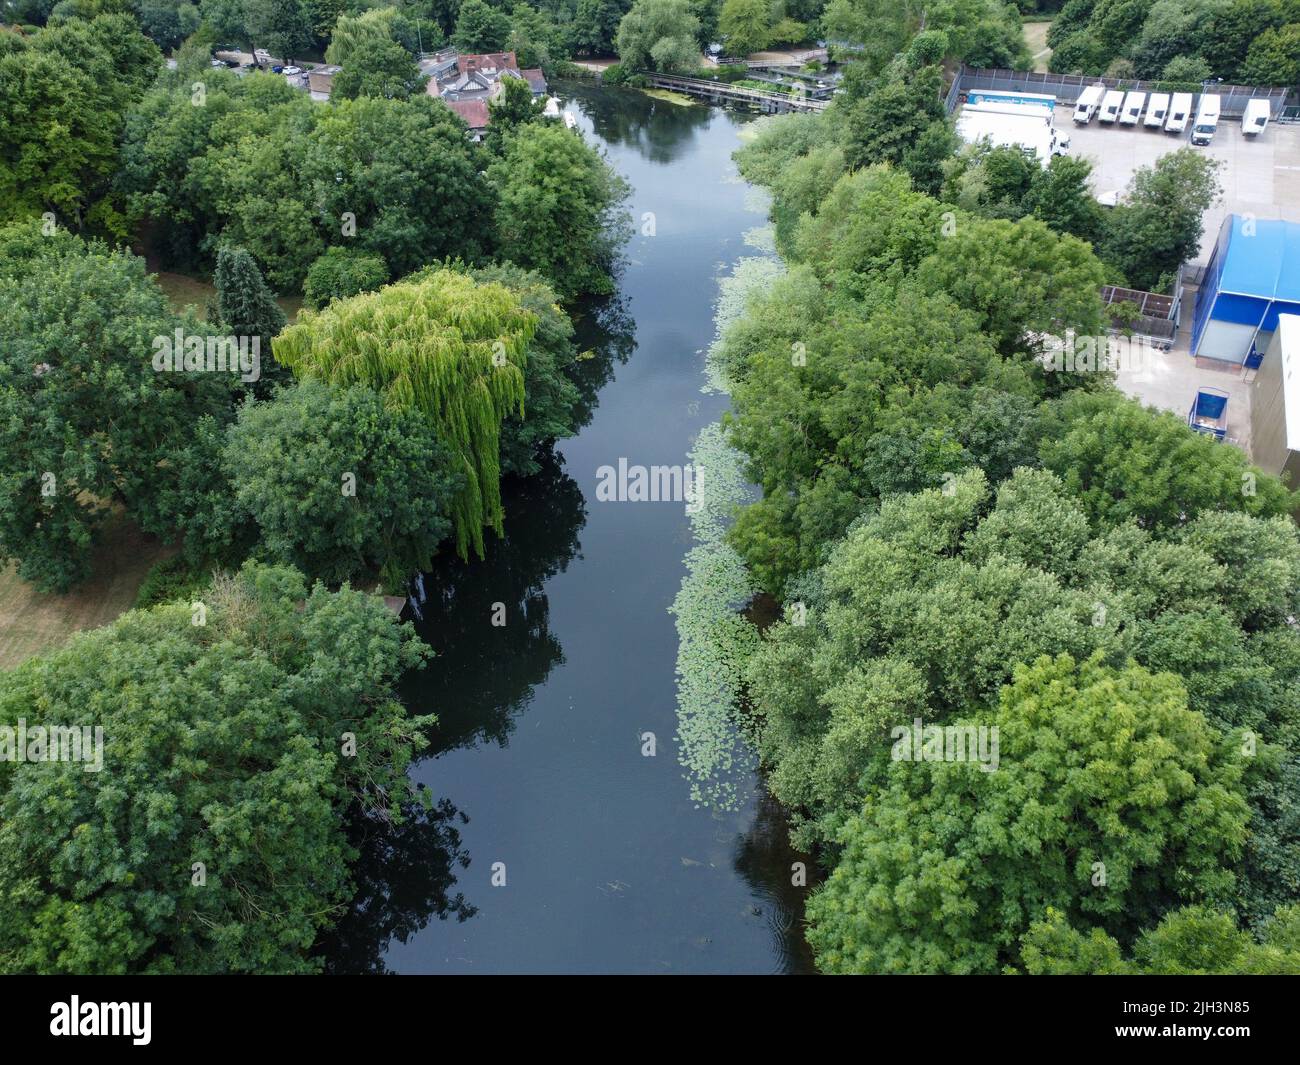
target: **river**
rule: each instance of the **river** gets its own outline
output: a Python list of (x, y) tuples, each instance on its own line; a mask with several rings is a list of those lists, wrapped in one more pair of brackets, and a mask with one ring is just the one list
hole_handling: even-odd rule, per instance
[[(438, 657), (404, 684), (403, 697), (412, 711), (439, 715), (432, 745), (411, 773), (430, 792), (431, 814), (360, 839), (359, 898), (326, 946), (329, 971), (419, 973), (780, 973), (812, 971), (802, 927), (804, 888), (791, 885), (793, 862), (781, 811), (750, 773), (737, 810), (697, 808), (675, 753), (677, 632), (668, 609), (681, 584), (692, 530), (681, 502), (599, 502), (597, 468), (608, 464), (683, 465), (695, 434), (725, 410), (726, 397), (703, 394), (703, 351), (711, 340), (718, 279), (749, 249), (743, 235), (765, 222), (763, 202), (738, 178), (731, 158), (747, 116), (699, 105), (681, 106), (635, 92), (568, 83), (558, 90), (583, 130), (631, 185), (634, 228), (616, 298), (588, 307), (579, 322), (580, 340), (595, 356), (581, 364), (591, 418), (538, 477), (505, 485), (506, 534), (480, 563), (443, 562), (425, 578), (429, 594), (418, 629)], [(655, 734), (656, 755), (643, 755), (645, 733)]]

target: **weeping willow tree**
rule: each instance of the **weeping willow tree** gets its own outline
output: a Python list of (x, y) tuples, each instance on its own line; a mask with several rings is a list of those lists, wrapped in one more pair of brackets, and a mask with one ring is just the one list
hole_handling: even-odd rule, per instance
[(378, 391), (392, 409), (422, 411), (433, 419), (440, 437), (457, 457), (465, 472), (465, 487), (451, 505), (457, 550), (466, 559), (470, 545), (481, 558), (485, 524), (503, 534), (503, 512), (500, 497), (500, 426), (511, 410), (524, 417), (526, 349), (536, 330), (536, 318), (507, 287), (497, 283), (477, 283), (468, 276), (448, 270), (435, 270), (409, 281), (333, 303), (319, 312), (304, 311), (296, 324), (283, 331), (274, 341), (274, 357), (300, 377), (320, 379), (342, 386), (361, 384)]

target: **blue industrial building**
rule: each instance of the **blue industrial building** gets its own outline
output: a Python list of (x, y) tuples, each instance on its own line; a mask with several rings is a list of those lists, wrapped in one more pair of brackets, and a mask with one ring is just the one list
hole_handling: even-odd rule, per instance
[(1279, 314), (1300, 314), (1300, 223), (1230, 215), (1225, 220), (1195, 300), (1191, 348), (1196, 357), (1241, 365), (1250, 358), (1263, 356), (1277, 327)]

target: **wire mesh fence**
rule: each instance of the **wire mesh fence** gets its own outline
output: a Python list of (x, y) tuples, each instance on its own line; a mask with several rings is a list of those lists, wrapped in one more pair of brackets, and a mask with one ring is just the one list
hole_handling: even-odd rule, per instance
[(1275, 119), (1283, 117), (1285, 106), (1288, 91), (1284, 88), (1274, 88), (1232, 85), (1216, 82), (1190, 84), (989, 68), (973, 68), (963, 65), (958, 70), (946, 99), (946, 106), (950, 114), (964, 95), (973, 90), (989, 90), (1035, 92), (1053, 92), (1063, 103), (1073, 103), (1087, 86), (1100, 84), (1107, 88), (1127, 91), (1217, 93), (1221, 99), (1220, 114), (1225, 117), (1241, 117), (1249, 100), (1262, 99), (1269, 101), (1270, 115)]

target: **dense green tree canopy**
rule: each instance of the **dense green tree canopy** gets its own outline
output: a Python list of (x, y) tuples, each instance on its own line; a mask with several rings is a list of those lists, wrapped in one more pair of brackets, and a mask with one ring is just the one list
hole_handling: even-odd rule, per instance
[(1296, 500), (1276, 478), (1262, 476), (1238, 449), (1218, 447), (1213, 439), (1187, 431), (1184, 421), (1172, 413), (1144, 410), (1138, 402), (1104, 395), (1077, 395), (1066, 401), (1046, 431), (1042, 454), (1044, 464), (1061, 474), (1069, 488), (1093, 519), (1113, 525), (1131, 518), (1148, 528), (1177, 526), (1217, 509), (1269, 516), (1286, 513)]
[(388, 279), (388, 266), (381, 256), (357, 251), (336, 245), (315, 261), (309, 269), (304, 284), (304, 302), (310, 309), (317, 309), (325, 305), (332, 299), (344, 299), (382, 286)]
[(323, 249), (315, 213), (309, 209), (299, 173), (306, 144), (305, 133), (319, 116), (319, 108), (282, 78), (257, 75), (239, 77), (226, 70), (203, 70), (203, 106), (195, 106), (192, 86), (196, 72), (181, 70), (163, 75), (129, 116), (124, 144), (121, 183), (126, 191), (132, 219), (150, 224), (157, 245), (170, 261), (193, 267), (210, 266), (222, 242), (242, 245), (255, 256), (273, 285), (287, 290), (299, 283), (308, 265)]
[(508, 15), (483, 0), (462, 0), (452, 36), (452, 44), (462, 52), (475, 54), (500, 51), (505, 47), (511, 28)]
[(1278, 28), (1269, 28), (1259, 35), (1251, 45), (1241, 75), (1247, 83), (1277, 86), (1300, 86), (1300, 21)]
[(1091, 189), (1092, 166), (1087, 159), (1075, 156), (1055, 156), (1046, 168), (1039, 166), (1018, 149), (1004, 147), (993, 148), (981, 145), (968, 147), (945, 165), (944, 197), (970, 213), (987, 217), (1015, 219), (1030, 215), (1044, 222), (1057, 232), (1070, 234), (1092, 244), (1099, 242), (1107, 220)]
[(142, 31), (162, 49), (169, 50), (176, 48), (200, 27), (201, 17), (198, 6), (185, 0), (141, 0), (136, 7), (137, 16)]
[(257, 552), (270, 560), (289, 564), (331, 583), (381, 572), (387, 587), (400, 587), (409, 574), (429, 568), (439, 544), (450, 534), (449, 503), (462, 486), (462, 478), (428, 420), (413, 410), (388, 410), (378, 394), (360, 385), (341, 390), (310, 380), (280, 391), (271, 402), (245, 403), (226, 435), (222, 453), (241, 455), (239, 470), (230, 476), (230, 496), (256, 530)]
[(629, 193), (627, 183), (574, 132), (555, 122), (525, 124), (506, 138), (501, 159), (488, 167), (488, 178), (497, 191), (496, 223), (502, 256), (523, 267), (543, 273), (565, 299), (588, 293), (607, 293), (613, 289), (610, 275), (618, 249), (627, 236), (627, 218), (621, 208)]
[(1131, 523), (1095, 526), (1061, 480), (1049, 472), (1021, 469), (1004, 482), (988, 515), (986, 481), (978, 470), (962, 475), (944, 489), (884, 500), (878, 515), (854, 528), (812, 578), (792, 587), (790, 595), (806, 602), (807, 624), (777, 624), (753, 668), (753, 696), (764, 715), (762, 746), (774, 793), (808, 820), (802, 840), (831, 839), (844, 814), (868, 794), (880, 770), (885, 732), (875, 706), (940, 722), (990, 703), (1016, 663), (1068, 652), (1081, 660), (1100, 650), (1116, 663), (1128, 660), (1181, 675), (1193, 707), (1221, 729), (1249, 728), (1268, 742), (1294, 744), (1299, 703), (1288, 687), (1298, 675), (1300, 643), (1286, 621), (1300, 595), (1300, 538), (1287, 519), (1209, 513), (1180, 529), (1154, 536)]
[(618, 26), (617, 49), (621, 63), (632, 69), (691, 70), (700, 65), (700, 49), (696, 38), (699, 31), (699, 20), (691, 12), (687, 0), (636, 0)]
[(1292, 0), (1069, 0), (1048, 32), (1048, 44), (1052, 47), (1051, 70), (1070, 73), (1101, 74), (1120, 62), (1130, 62), (1132, 74), (1143, 79), (1163, 78), (1192, 87), (1211, 76), (1231, 83), (1294, 86), (1300, 78), (1300, 7)]
[(992, 714), (958, 719), (955, 724), (998, 729), (998, 767), (951, 760), (891, 762), (888, 783), (861, 815), (849, 820), (840, 834), (845, 854), (822, 890), (809, 900), (810, 940), (825, 971), (991, 973), (1014, 959), (1018, 940), (1049, 908), (1126, 938), (1157, 917), (1169, 900), (1227, 902), (1233, 886), (1229, 864), (1242, 852), (1248, 809), (1241, 788), (1242, 757), (1224, 750), (1221, 737), (1186, 705), (1186, 694), (1175, 678), (1134, 667), (1111, 670), (1095, 658), (1079, 663), (1064, 655), (1020, 668)]
[(303, 972), (319, 966), (310, 956), (318, 933), (332, 924), (351, 895), (345, 818), (352, 812), (391, 820), (411, 798), (405, 772), (431, 718), (411, 718), (391, 694), (398, 674), (423, 660), (423, 649), (375, 596), (308, 586), (295, 571), (252, 566), (214, 583), (194, 606), (183, 603), (127, 614), (110, 626), (74, 638), (66, 648), (0, 675), (0, 723), (10, 729), (87, 726), (102, 729), (102, 770), (89, 772), (76, 761), (0, 761), (0, 963), (3, 972), (122, 973)]
[(261, 354), (269, 357), (272, 352), (272, 340), (286, 324), (286, 316), (275, 300), (274, 295), (266, 285), (253, 257), (244, 248), (226, 247), (218, 252), (213, 281), (217, 291), (217, 308), (221, 321), (235, 336), (259, 337)]
[(465, 137), (463, 123), (438, 101), (422, 94), (407, 101), (366, 98), (343, 102), (329, 109), (313, 129), (306, 146), (302, 176), (305, 193), (325, 217), (342, 221), (345, 214), (355, 215), (357, 246), (383, 256), (397, 275), (449, 255), (476, 261), (491, 245), (491, 197), (476, 168), (476, 157)]
[(515, 410), (508, 413), (502, 425), (500, 443), (502, 475), (531, 476), (539, 472), (538, 454), (553, 441), (571, 436), (576, 432), (581, 405), (578, 389), (570, 374), (578, 359), (573, 326), (567, 314), (559, 307), (556, 292), (539, 274), (506, 263), (474, 270), (471, 275), (477, 282), (504, 285), (519, 299), (522, 308), (535, 316), (536, 328), (527, 348), (527, 360), (524, 372), (525, 410), (523, 418)]
[(423, 92), (425, 80), (412, 56), (398, 43), (390, 39), (367, 39), (358, 43), (350, 52), (333, 81), (331, 99), (347, 100), (362, 96), (382, 97), (388, 99), (408, 99), (412, 94)]
[(1239, 928), (1231, 915), (1203, 906), (1190, 906), (1169, 912), (1154, 929), (1143, 932), (1136, 941), (1132, 959), (1125, 959), (1119, 943), (1096, 927), (1087, 936), (1071, 926), (1061, 911), (1050, 906), (1043, 919), (1034, 923), (1022, 941), (1021, 953), (1027, 972), (1034, 975), (1195, 975), (1215, 974), (1300, 975), (1300, 906), (1281, 907), (1263, 927), (1258, 941)]
[[(908, 5), (885, 12), (835, 0), (824, 15), (825, 32), (866, 41), (827, 113), (763, 119), (737, 157), (743, 175), (772, 189), (776, 241), (790, 268), (757, 290), (711, 352), (733, 396), (726, 427), (763, 496), (740, 510), (729, 536), (757, 582), (786, 606), (748, 665), (748, 696), (769, 788), (790, 812), (795, 845), (813, 848), (833, 874), (808, 909), (820, 966), (833, 971), (1090, 971), (1070, 951), (1111, 971), (1284, 971), (1295, 963), (1268, 941), (1270, 916), (1300, 902), (1300, 644), (1294, 628), (1300, 584), (1297, 496), (1234, 449), (1189, 431), (1180, 416), (1147, 409), (1117, 392), (1105, 367), (1060, 373), (1040, 354), (1051, 337), (1104, 338), (1109, 329), (1097, 293), (1104, 281), (1157, 289), (1200, 245), (1202, 216), (1218, 194), (1213, 162), (1183, 150), (1138, 173), (1121, 207), (1103, 214), (1093, 199), (1088, 162), (1061, 157), (1042, 169), (1012, 150), (954, 149), (933, 63), (956, 52), (1011, 66), (968, 5), (922, 12)], [(1168, 772), (1193, 791), (1149, 790), (1078, 778), (1096, 815), (1060, 813), (1078, 774), (1020, 756), (1012, 776), (965, 765), (891, 765), (890, 730), (919, 720), (946, 727), (990, 725), (1028, 669), (1089, 670), (1087, 681), (1046, 678), (1040, 703), (1060, 710), (1032, 751), (1085, 749), (1072, 730), (1120, 705), (1145, 704), (1164, 732), (1193, 731), (1200, 754)], [(1079, 859), (1086, 845), (1050, 833), (1112, 828), (1127, 816), (1156, 827), (1146, 838), (1121, 827), (1116, 844), (1130, 898), (1097, 895)], [(1057, 25), (1093, 20), (1108, 43), (1134, 38), (1140, 5), (1079, 3), (1067, 4)], [(1212, 965), (1168, 946), (1173, 962), (1154, 962), (1158, 944), (1218, 922), (1232, 942)], [(1178, 61), (1180, 44), (1150, 35), (1151, 61)], [(1188, 835), (1169, 816), (1184, 800), (1201, 823)], [(1056, 913), (1047, 948), (1021, 937)], [(1136, 747), (1123, 755), (1138, 777), (1156, 766)], [(1103, 730), (1082, 726), (1093, 740), (1115, 749)]]
[(420, 93), (408, 100), (365, 97), (320, 107), (280, 78), (256, 75), (239, 78), (222, 71), (205, 72), (205, 106), (192, 105), (189, 74), (182, 72), (162, 78), (142, 102), (128, 124), (123, 182), (136, 218), (154, 223), (159, 241), (177, 259), (199, 265), (223, 243), (237, 243), (253, 254), (276, 289), (289, 292), (301, 285), (310, 266), (328, 246), (349, 245), (384, 257), (393, 273), (401, 274), (449, 256), (475, 262), (492, 247), (492, 189), (479, 176), (481, 149), (467, 141), (464, 124), (440, 102)]
[(291, 60), (310, 45), (312, 32), (307, 13), (301, 0), (243, 0), (243, 26), (249, 42), (258, 47), (264, 48), (276, 59)]
[(1220, 198), (1221, 186), (1217, 176), (1222, 164), (1188, 147), (1162, 156), (1153, 166), (1139, 168), (1134, 174), (1123, 201), (1113, 209), (1099, 253), (1118, 268), (1133, 288), (1150, 291), (1164, 291), (1180, 265), (1196, 258), (1202, 234), (1202, 221), (1208, 208)]
[(360, 47), (365, 44), (397, 43), (404, 31), (404, 17), (396, 6), (365, 9), (356, 14), (346, 13), (339, 15), (329, 34), (330, 43), (326, 51), (326, 59), (328, 63), (346, 66)]
[(61, 225), (122, 237), (127, 232), (112, 186), (119, 163), (119, 142), (127, 113), (160, 69), (161, 55), (130, 15), (101, 15), (89, 20), (71, 19), (46, 28), (30, 37), (0, 33), (0, 223), (51, 210)]
[(942, 53), (928, 57), (960, 59), (974, 66), (1012, 66), (1028, 69), (1029, 54), (1025, 46), (1017, 7), (994, 0), (941, 0), (937, 4), (912, 0), (884, 5), (868, 0), (829, 0), (820, 21), (827, 38), (861, 44), (853, 53), (873, 72), (879, 72), (907, 47), (918, 30), (939, 31), (942, 35)]
[(718, 28), (724, 37), (728, 55), (743, 57), (767, 47), (772, 42), (773, 16), (773, 5), (765, 0), (722, 0)]
[(572, 27), (572, 34), (575, 50), (589, 54), (611, 54), (614, 50), (621, 20), (631, 6), (631, 0), (577, 0)]
[(486, 133), (486, 142), (489, 149), (498, 154), (502, 152), (505, 140), (521, 126), (542, 121), (546, 102), (533, 96), (530, 85), (521, 78), (504, 78), (501, 83), (501, 93), (494, 99), (489, 100), (489, 126)]
[(145, 273), (143, 260), (58, 230), (46, 236), (38, 223), (0, 228), (0, 453), (6, 457), (0, 480), (0, 553), (19, 562), (19, 574), (42, 589), (62, 591), (87, 575), (91, 548), (109, 508), (119, 502), (148, 529), (167, 533), (179, 518), (160, 502), (179, 470), (165, 459), (183, 449), (195, 422), (204, 415), (226, 418), (237, 376), (230, 374), (157, 371), (153, 361), (160, 342), (170, 345), (178, 328), (186, 335), (205, 335), (202, 324), (173, 317), (159, 288)]
[(302, 379), (320, 379), (340, 386), (363, 385), (380, 393), (391, 409), (416, 411), (430, 419), (443, 443), (451, 450), (462, 484), (451, 505), (458, 553), (465, 558), (471, 546), (481, 556), (484, 524), (503, 532), (500, 496), (500, 434), (502, 420), (512, 411), (524, 416), (526, 349), (538, 326), (535, 314), (523, 308), (517, 295), (499, 283), (479, 284), (463, 273), (441, 270), (332, 304), (318, 312), (307, 311), (275, 341), (276, 358)]

